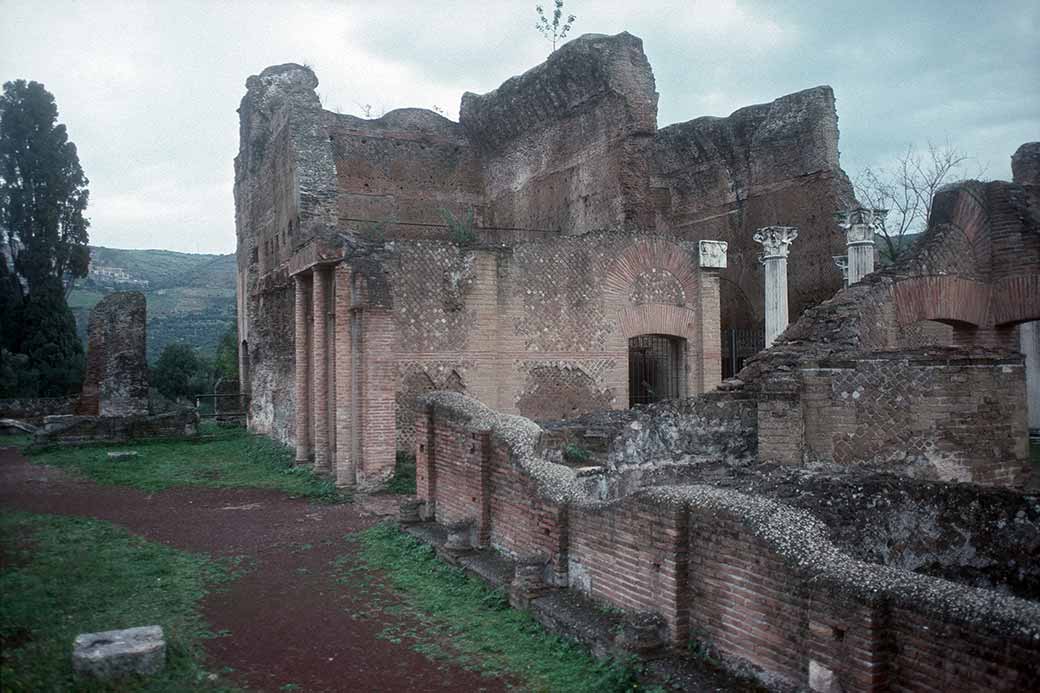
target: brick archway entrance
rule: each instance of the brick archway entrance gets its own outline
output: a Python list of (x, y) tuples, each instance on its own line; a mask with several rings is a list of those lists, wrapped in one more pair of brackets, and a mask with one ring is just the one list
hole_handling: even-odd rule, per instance
[(686, 339), (666, 334), (642, 334), (628, 339), (629, 383), (629, 406), (631, 407), (685, 396), (686, 384)]

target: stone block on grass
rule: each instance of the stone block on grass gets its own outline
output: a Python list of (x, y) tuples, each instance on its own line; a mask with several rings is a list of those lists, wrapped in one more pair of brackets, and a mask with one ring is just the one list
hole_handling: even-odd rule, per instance
[(165, 663), (166, 645), (162, 626), (154, 625), (120, 630), (81, 634), (76, 637), (73, 647), (73, 669), (78, 674), (104, 681), (131, 675), (153, 675), (161, 671)]

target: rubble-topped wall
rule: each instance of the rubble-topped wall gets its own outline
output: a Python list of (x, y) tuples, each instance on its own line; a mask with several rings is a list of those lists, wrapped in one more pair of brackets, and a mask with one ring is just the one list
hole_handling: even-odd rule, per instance
[(752, 239), (755, 229), (779, 223), (799, 228), (799, 237), (788, 266), (790, 317), (795, 318), (806, 308), (824, 301), (842, 286), (841, 273), (834, 268), (832, 256), (845, 254), (845, 241), (832, 220), (835, 211), (848, 207), (854, 200), (852, 188), (838, 161), (838, 132), (834, 93), (829, 86), (820, 86), (776, 99), (770, 103), (741, 108), (726, 118), (704, 117), (662, 128), (654, 139), (652, 188), (656, 205), (656, 228), (693, 240), (704, 238), (725, 240), (729, 245), (728, 267), (723, 274), (722, 307), (724, 327), (744, 328), (757, 324), (764, 318), (762, 268), (758, 259), (761, 249)]
[(117, 416), (134, 416), (148, 413), (148, 370), (146, 358), (146, 298), (140, 292), (117, 292), (106, 295), (91, 311), (88, 326), (87, 365), (82, 393), (76, 411), (84, 415)]
[(490, 225), (570, 233), (599, 229), (648, 230), (654, 226), (649, 186), (652, 139), (657, 127), (657, 96), (652, 71), (637, 37), (624, 33), (614, 36), (586, 34), (560, 47), (544, 62), (485, 95), (465, 94), (462, 99), (459, 122), (483, 155)]
[[(857, 513), (872, 512), (856, 490), (873, 488), (862, 477), (843, 486), (845, 516), (825, 515), (842, 530), (827, 525), (811, 512), (758, 494), (768, 489), (763, 480), (736, 476), (726, 488), (698, 483), (643, 488), (615, 500), (603, 501), (602, 485), (593, 472), (551, 463), (539, 427), (525, 418), (499, 414), (456, 393), (431, 394), (416, 424), (418, 493), (427, 518), (454, 527), (471, 521), (474, 546), (492, 547), (529, 563), (534, 555), (544, 562), (546, 583), (578, 590), (614, 608), (655, 613), (664, 619), (673, 647), (714, 651), (731, 667), (753, 671), (767, 684), (778, 688), (809, 687), (819, 690), (925, 690), (973, 687), (1021, 691), (1040, 683), (1040, 603), (863, 560), (849, 554), (857, 545)], [(1000, 532), (1001, 522), (1016, 521), (1016, 538), (1007, 548), (1037, 547), (1040, 509), (1004, 496), (934, 494), (923, 510), (903, 502), (901, 517), (910, 527), (929, 519), (928, 534), (914, 537), (916, 554), (927, 554), (927, 536), (937, 543), (932, 558), (946, 563), (945, 569), (924, 568), (959, 579), (975, 565), (968, 538), (963, 552), (947, 552), (950, 532)], [(958, 515), (943, 503), (966, 503), (982, 526), (945, 525), (942, 514)], [(812, 487), (812, 478), (798, 479), (789, 474), (769, 491), (799, 498)], [(987, 556), (985, 561), (1022, 560), (1021, 555)], [(875, 533), (884, 530), (873, 522), (870, 541), (884, 543)], [(897, 526), (890, 528), (893, 540), (907, 541)], [(905, 554), (889, 554), (902, 564), (912, 564)]]

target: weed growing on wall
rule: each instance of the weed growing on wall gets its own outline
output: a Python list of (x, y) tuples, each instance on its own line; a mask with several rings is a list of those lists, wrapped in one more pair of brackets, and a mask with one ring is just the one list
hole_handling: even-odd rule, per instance
[(474, 210), (470, 208), (463, 219), (459, 219), (449, 210), (445, 208), (441, 208), (438, 210), (448, 227), (452, 242), (461, 247), (472, 245), (478, 241), (478, 237), (474, 229)]
[(583, 464), (588, 462), (591, 456), (590, 451), (573, 443), (568, 443), (563, 450), (563, 457), (566, 462), (572, 464)]

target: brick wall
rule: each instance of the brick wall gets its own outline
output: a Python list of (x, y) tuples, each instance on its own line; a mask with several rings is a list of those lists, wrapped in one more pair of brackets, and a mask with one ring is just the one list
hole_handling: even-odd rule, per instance
[(493, 547), (513, 556), (529, 556), (539, 554), (547, 558), (557, 574), (565, 574), (567, 569), (568, 545), (568, 517), (566, 507), (547, 502), (538, 495), (534, 484), (514, 467), (508, 449), (500, 444), (493, 444), (489, 461), (487, 522), (489, 527), (488, 540)]
[(1040, 661), (1036, 647), (963, 625), (944, 623), (937, 619), (917, 613), (912, 609), (896, 607), (889, 616), (887, 632), (893, 654), (889, 667), (890, 691), (925, 691), (929, 693), (943, 693), (947, 691), (1028, 691), (1040, 688)]
[[(508, 412), (520, 411), (535, 418), (574, 418), (595, 409), (628, 407), (628, 338), (643, 334), (665, 334), (683, 339), (677, 370), (680, 396), (697, 393), (719, 381), (721, 365), (718, 340), (718, 278), (715, 269), (699, 269), (698, 247), (664, 238), (614, 233), (596, 233), (578, 237), (518, 244), (514, 247), (468, 248), (444, 241), (370, 242), (353, 255), (332, 258), (315, 242), (295, 255), (290, 269), (298, 278), (296, 399), (304, 397), (297, 416), (299, 430), (308, 432), (318, 469), (334, 471), (339, 484), (377, 485), (393, 471), (395, 451), (414, 448), (415, 399), (433, 390), (461, 391)], [(654, 293), (641, 279), (665, 275), (673, 290), (665, 296)], [(307, 440), (299, 453), (306, 459)], [(335, 469), (327, 462), (336, 455)]]
[(808, 635), (806, 619), (808, 591), (775, 554), (760, 540), (749, 533), (737, 518), (694, 511), (689, 522), (689, 591), (681, 607), (689, 610), (690, 635), (711, 644), (723, 654), (746, 661), (778, 677), (796, 682), (802, 678)]
[[(812, 458), (841, 464), (870, 463), (888, 467), (916, 476), (1000, 486), (1020, 486), (1028, 476), (1027, 427), (1022, 359), (972, 358), (940, 351), (919, 353), (886, 353), (845, 361), (826, 362), (802, 368), (801, 401), (806, 451)], [(775, 415), (764, 402), (760, 404), (760, 436), (776, 437), (779, 433), (761, 427)], [(797, 416), (797, 409), (789, 408), (784, 415)]]
[(665, 618), (673, 642), (680, 646), (684, 645), (688, 626), (686, 613), (687, 569), (686, 513), (683, 507), (660, 507), (637, 497), (629, 497), (622, 502), (604, 509), (583, 509), (572, 507), (569, 514), (569, 583), (574, 588), (615, 607), (631, 611), (649, 611), (658, 613)]
[(1040, 604), (853, 559), (829, 542), (827, 527), (811, 515), (770, 500), (706, 486), (667, 486), (640, 490), (617, 501), (602, 503), (536, 455), (536, 448), (516, 442), (516, 417), (503, 417), (465, 398), (448, 401), (435, 394), (416, 421), (418, 494), (439, 523), (476, 519), (479, 542), (515, 556), (543, 553), (554, 569), (557, 583), (586, 593), (604, 604), (629, 611), (650, 611), (665, 618), (674, 647), (684, 651), (692, 638), (720, 655), (727, 666), (751, 670), (771, 687), (807, 687), (816, 691), (945, 690), (1030, 690), (1040, 683)]

